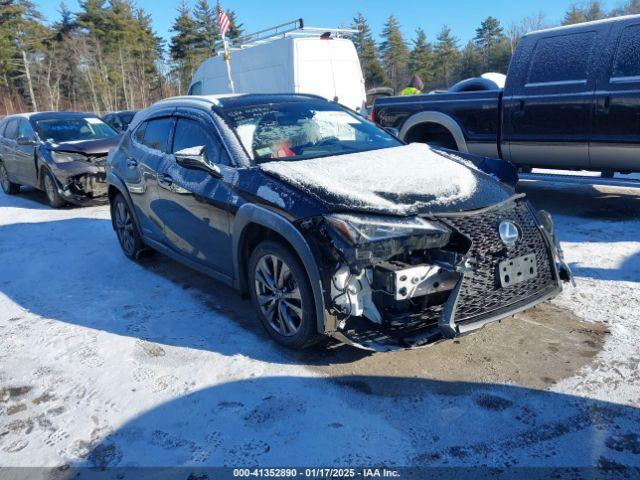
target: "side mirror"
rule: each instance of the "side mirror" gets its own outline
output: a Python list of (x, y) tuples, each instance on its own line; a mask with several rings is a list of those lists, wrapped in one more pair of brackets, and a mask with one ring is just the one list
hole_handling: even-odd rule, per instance
[(206, 158), (206, 146), (195, 146), (197, 147), (192, 147), (181, 150), (174, 153), (176, 163), (186, 168), (202, 170), (206, 171), (218, 178), (222, 176), (220, 169), (216, 165), (209, 162)]
[(37, 144), (36, 143), (35, 139), (27, 137), (22, 136), (17, 138), (16, 141), (17, 144), (23, 146), (34, 146)]

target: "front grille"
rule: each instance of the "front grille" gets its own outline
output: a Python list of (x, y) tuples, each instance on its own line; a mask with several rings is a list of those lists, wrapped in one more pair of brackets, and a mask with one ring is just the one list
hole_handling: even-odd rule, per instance
[[(456, 314), (456, 322), (461, 324), (470, 323), (492, 312), (532, 299), (557, 286), (557, 281), (554, 275), (553, 261), (546, 242), (525, 199), (517, 199), (498, 208), (467, 215), (444, 217), (443, 221), (472, 240), (472, 244), (468, 256), (475, 260), (472, 272), (466, 273), (464, 277)], [(538, 275), (537, 277), (506, 288), (501, 288), (497, 272), (499, 262), (509, 258), (519, 257), (533, 252), (536, 256)], [(522, 237), (515, 245), (507, 246), (500, 240), (498, 226), (502, 220), (509, 220), (520, 226)]]

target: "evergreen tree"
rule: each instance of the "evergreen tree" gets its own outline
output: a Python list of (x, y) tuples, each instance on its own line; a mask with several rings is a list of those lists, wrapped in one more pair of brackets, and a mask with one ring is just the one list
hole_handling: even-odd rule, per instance
[(476, 35), (473, 41), (482, 49), (488, 50), (497, 44), (503, 37), (503, 30), (499, 22), (495, 17), (489, 16), (483, 21), (481, 23), (480, 27), (476, 29)]
[(450, 87), (453, 82), (454, 69), (457, 64), (460, 54), (458, 50), (458, 39), (453, 36), (449, 27), (444, 26), (437, 37), (437, 41), (434, 47), (434, 55), (436, 62), (436, 77), (440, 86)]
[(469, 41), (462, 51), (460, 57), (456, 70), (456, 75), (459, 79), (463, 79), (480, 76), (483, 72), (483, 57), (481, 52), (477, 46), (473, 41)]
[(419, 28), (416, 31), (416, 37), (413, 41), (413, 48), (410, 53), (409, 60), (409, 74), (418, 74), (425, 84), (426, 85), (430, 83), (434, 78), (434, 60), (433, 47), (427, 41), (426, 34), (423, 29)]
[(369, 27), (364, 16), (359, 11), (354, 19), (351, 28), (358, 30), (357, 34), (353, 35), (352, 40), (357, 50), (365, 80), (365, 84), (367, 89), (375, 87), (384, 84), (385, 80), (385, 75), (379, 60), (378, 55), (377, 48)]
[(564, 25), (568, 25), (590, 21), (598, 20), (606, 17), (607, 15), (600, 1), (598, 0), (592, 0), (586, 4), (573, 4), (565, 14), (562, 24)]
[(244, 31), (243, 24), (238, 22), (236, 13), (232, 10), (227, 10), (226, 12), (230, 22), (230, 27), (226, 35), (231, 41), (232, 44), (235, 44), (234, 40), (235, 40), (242, 36)]
[(205, 58), (215, 55), (215, 44), (220, 38), (219, 32), (216, 21), (216, 13), (214, 8), (210, 6), (208, 0), (198, 0), (195, 6), (193, 15), (197, 31), (197, 44), (196, 48), (200, 57)]
[(172, 59), (176, 66), (174, 70), (178, 77), (178, 81), (180, 86), (179, 92), (181, 93), (185, 91), (190, 82), (195, 69), (196, 57), (196, 49), (198, 45), (199, 38), (196, 23), (192, 16), (186, 0), (183, 0), (178, 8), (178, 15), (173, 24), (171, 30), (174, 34), (171, 39), (169, 50)]
[(405, 87), (408, 82), (408, 72), (409, 50), (401, 32), (399, 23), (393, 14), (388, 17), (383, 29), (382, 36), (383, 40), (379, 48), (382, 60), (382, 65), (389, 83), (398, 91)]

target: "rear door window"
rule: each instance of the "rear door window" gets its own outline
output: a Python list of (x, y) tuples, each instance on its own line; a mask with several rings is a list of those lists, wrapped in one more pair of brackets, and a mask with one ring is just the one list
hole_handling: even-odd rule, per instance
[(632, 25), (625, 28), (622, 32), (613, 64), (612, 79), (615, 81), (623, 81), (627, 80), (640, 81), (640, 25)]
[(586, 83), (592, 52), (595, 44), (596, 32), (583, 32), (544, 38), (540, 39), (535, 48), (527, 82), (527, 86), (538, 86), (546, 84), (569, 83)]
[(18, 137), (24, 137), (30, 139), (34, 138), (34, 132), (30, 125), (28, 121), (24, 120), (20, 120), (19, 128)]
[(213, 163), (219, 163), (221, 159), (220, 150), (220, 144), (212, 136), (208, 129), (202, 124), (196, 120), (184, 118), (178, 118), (174, 136), (173, 153), (175, 153), (188, 148), (204, 146), (207, 160)]
[(18, 136), (18, 120), (14, 119), (9, 121), (4, 133), (5, 138), (12, 140), (16, 139)]
[(165, 153), (169, 153), (169, 148), (171, 132), (173, 124), (173, 117), (164, 117), (162, 118), (154, 119), (147, 122), (142, 143), (149, 148), (160, 151)]

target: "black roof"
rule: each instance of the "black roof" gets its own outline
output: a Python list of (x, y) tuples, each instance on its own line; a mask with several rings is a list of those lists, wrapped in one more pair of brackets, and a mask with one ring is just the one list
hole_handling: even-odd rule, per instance
[(311, 100), (316, 101), (329, 102), (323, 97), (311, 94), (245, 94), (237, 96), (222, 97), (217, 100), (223, 108), (231, 108), (273, 103), (303, 103), (308, 102)]

